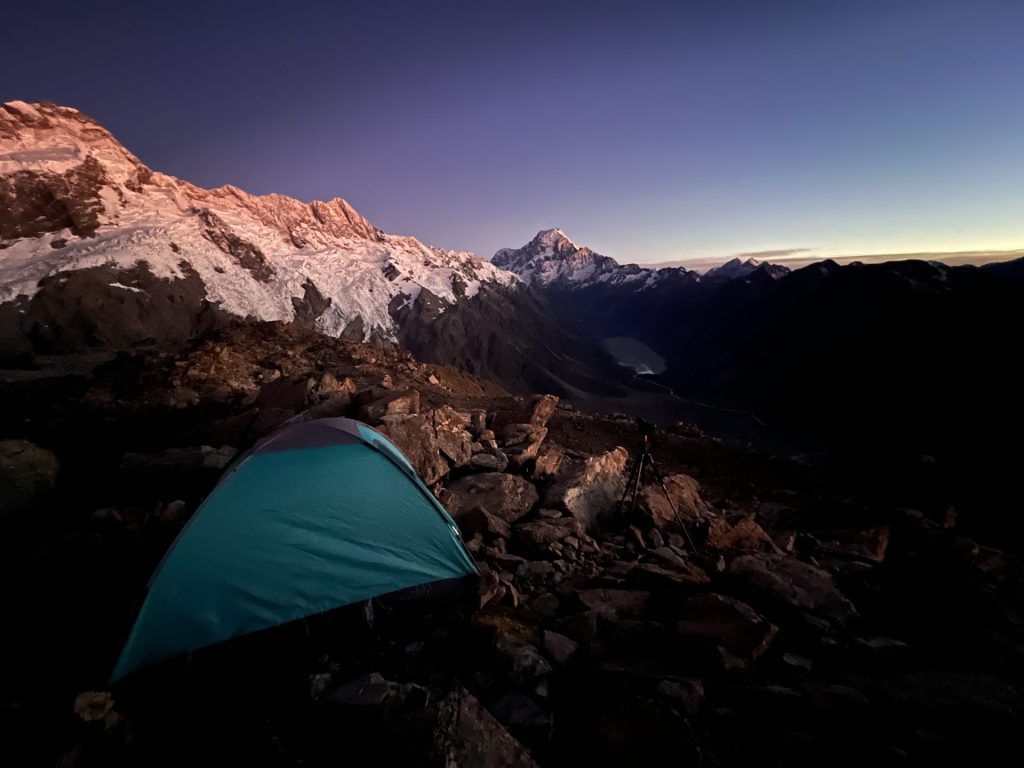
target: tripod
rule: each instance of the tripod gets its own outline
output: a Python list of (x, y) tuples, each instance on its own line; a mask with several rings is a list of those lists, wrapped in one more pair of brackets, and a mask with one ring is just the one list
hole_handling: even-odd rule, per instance
[(690, 534), (675, 505), (664, 481), (650, 448), (650, 437), (654, 430), (654, 425), (638, 417), (637, 421), (643, 440), (642, 451), (631, 472), (618, 507), (619, 514), (621, 515), (629, 498), (629, 513), (634, 511), (638, 494), (643, 481), (644, 470), (649, 468), (660, 486), (663, 492), (691, 552), (696, 556), (698, 553)]

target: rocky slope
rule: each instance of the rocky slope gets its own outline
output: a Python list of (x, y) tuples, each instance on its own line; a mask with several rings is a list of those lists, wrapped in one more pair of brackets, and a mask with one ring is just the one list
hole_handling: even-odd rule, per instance
[[(231, 325), (178, 352), (125, 353), (91, 374), (0, 383), (1, 593), (4, 607), (0, 760), (14, 764), (115, 765), (206, 763), (319, 766), (362, 763), (447, 766), (618, 765), (832, 765), (1019, 764), (1024, 658), (1024, 569), (1014, 554), (992, 547), (992, 534), (952, 501), (939, 468), (923, 465), (888, 481), (781, 460), (713, 439), (682, 423), (652, 437), (668, 489), (645, 481), (633, 510), (617, 509), (638, 435), (629, 419), (586, 414), (553, 396), (517, 397), (453, 367), (421, 364), (406, 352), (332, 338), (280, 323)], [(197, 656), (190, 674), (108, 690), (104, 683), (152, 568), (231, 458), (284, 419), (347, 414), (375, 424), (400, 445), (457, 520), (483, 574), (473, 603), (418, 615), (381, 602), (369, 628), (358, 614), (318, 628), (294, 648), (224, 647), (212, 669)]]

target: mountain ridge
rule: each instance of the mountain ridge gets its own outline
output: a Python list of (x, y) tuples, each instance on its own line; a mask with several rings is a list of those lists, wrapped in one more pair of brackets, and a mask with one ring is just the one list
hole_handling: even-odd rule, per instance
[(183, 279), (182, 260), (204, 281), (210, 301), (230, 314), (264, 320), (295, 320), (294, 299), (303, 301), (309, 282), (328, 302), (313, 321), (322, 332), (337, 336), (361, 317), (365, 339), (397, 340), (397, 327), (389, 311), (393, 299), (413, 303), (424, 289), (449, 305), (476, 292), (482, 282), (513, 286), (519, 279), (471, 253), (428, 247), (413, 237), (387, 234), (375, 227), (342, 197), (307, 203), (279, 194), (252, 195), (231, 184), (209, 190), (149, 169), (100, 125), (73, 108), (11, 101), (0, 108), (0, 205), (8, 214), (0, 217), (0, 247), (5, 251), (0, 273), (0, 299), (31, 299), (45, 277), (72, 270), (100, 266), (130, 268), (144, 260), (156, 278)]

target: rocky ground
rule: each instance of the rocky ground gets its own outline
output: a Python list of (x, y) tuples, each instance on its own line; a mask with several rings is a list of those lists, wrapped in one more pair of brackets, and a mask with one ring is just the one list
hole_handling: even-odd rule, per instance
[[(715, 439), (686, 424), (664, 425), (652, 438), (668, 492), (646, 478), (632, 510), (618, 507), (641, 438), (629, 417), (585, 414), (549, 395), (523, 399), (450, 367), (422, 365), (405, 352), (334, 340), (287, 325), (236, 325), (179, 353), (122, 354), (88, 373), (11, 375), (0, 388), (0, 597), (4, 606), (0, 695), (0, 763), (15, 765), (338, 765), (520, 766), (589, 763), (605, 765), (1021, 765), (1024, 749), (1017, 737), (1024, 708), (1024, 567), (958, 514), (920, 466), (897, 484), (770, 456)], [(284, 420), (297, 416), (351, 415), (375, 425), (403, 449), (457, 520), (483, 574), (471, 605), (448, 605), (426, 612), (379, 604), (372, 623), (346, 620), (346, 632), (323, 631), (286, 653), (258, 648), (221, 656), (216, 669), (109, 689), (106, 680), (153, 567), (232, 457)]]

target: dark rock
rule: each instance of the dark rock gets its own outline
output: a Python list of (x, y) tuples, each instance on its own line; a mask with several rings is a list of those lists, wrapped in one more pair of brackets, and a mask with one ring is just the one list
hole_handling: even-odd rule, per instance
[(493, 453), (478, 453), (472, 456), (469, 464), (472, 468), (494, 472), (504, 472), (509, 463), (508, 458), (500, 450)]
[(556, 550), (552, 549), (552, 545), (562, 542), (569, 537), (580, 532), (581, 526), (577, 521), (571, 518), (560, 518), (556, 519), (541, 519), (517, 524), (514, 529), (514, 539), (526, 553), (541, 557), (549, 557), (557, 554)]
[(610, 622), (621, 618), (635, 619), (640, 617), (646, 609), (650, 600), (650, 592), (645, 591), (603, 588), (584, 589), (577, 592), (578, 598), (586, 609), (593, 611)]
[(44, 503), (54, 487), (60, 464), (55, 455), (49, 451), (25, 440), (0, 440), (0, 519), (11, 517), (31, 511)]
[(656, 686), (656, 692), (679, 706), (683, 713), (690, 715), (696, 715), (699, 710), (704, 698), (704, 687), (700, 680), (673, 677), (660, 680)]
[(537, 501), (538, 497), (536, 490), (530, 482), (520, 477), (502, 473), (480, 473), (458, 479), (448, 486), (450, 492), (458, 496), (462, 509), (468, 510), (478, 506), (484, 506), (493, 514), (508, 522), (514, 522), (527, 514)]
[(533, 684), (539, 679), (552, 673), (552, 668), (549, 662), (544, 658), (536, 647), (512, 635), (498, 635), (495, 644), (495, 649), (499, 657), (508, 670), (509, 677), (515, 683), (524, 685)]
[(507, 592), (507, 586), (495, 572), (489, 570), (482, 573), (480, 578), (477, 583), (477, 607), (482, 608), (490, 603), (499, 604)]
[(427, 690), (417, 685), (411, 684), (400, 684), (386, 679), (378, 673), (370, 673), (331, 690), (320, 696), (320, 701), (344, 708), (355, 715), (363, 716), (370, 720), (380, 720), (398, 713), (405, 709), (422, 708), (428, 700)]
[(769, 535), (777, 548), (783, 552), (793, 553), (797, 536), (794, 531), (770, 531)]
[(549, 620), (554, 618), (557, 614), (560, 604), (558, 597), (550, 592), (543, 592), (529, 601), (528, 607), (540, 618), (544, 620)]
[(710, 579), (702, 569), (689, 561), (685, 561), (682, 567), (673, 565), (652, 563), (641, 563), (626, 574), (629, 579), (652, 586), (703, 585), (709, 583)]
[(489, 708), (490, 712), (514, 735), (529, 742), (543, 742), (550, 738), (553, 722), (552, 715), (542, 709), (530, 698), (519, 692), (509, 692), (497, 698)]
[(598, 635), (598, 625), (599, 613), (594, 610), (585, 610), (585, 611), (564, 617), (555, 622), (554, 629), (558, 632), (574, 640), (583, 648), (591, 648), (595, 645)]
[(669, 547), (661, 546), (650, 550), (650, 554), (658, 558), (669, 565), (678, 569), (686, 569), (687, 565), (687, 561)]
[(460, 512), (455, 518), (463, 534), (470, 537), (476, 534), (482, 535), (486, 538), (500, 537), (507, 538), (511, 535), (511, 526), (504, 519), (492, 514), (484, 506), (477, 506), (464, 512)]
[(560, 666), (564, 666), (569, 663), (579, 650), (579, 643), (566, 636), (552, 631), (544, 630), (542, 638), (543, 648), (548, 657), (553, 661)]
[(515, 573), (517, 578), (523, 580), (536, 580), (550, 577), (554, 572), (554, 566), (550, 561), (523, 561), (517, 568)]
[(95, 691), (81, 693), (76, 697), (73, 708), (76, 715), (85, 722), (103, 721), (114, 709), (114, 700), (110, 692), (106, 691), (95, 692)]
[(767, 596), (798, 611), (810, 611), (842, 624), (857, 616), (857, 611), (847, 598), (837, 589), (832, 577), (827, 571), (794, 558), (777, 555), (752, 554), (739, 557), (732, 561), (727, 568), (727, 573)]
[(688, 642), (714, 652), (723, 667), (729, 669), (744, 668), (763, 654), (774, 638), (778, 630), (749, 606), (737, 600), (721, 595), (712, 593), (691, 598), (683, 605), (682, 618), (676, 625), (676, 632)]
[(204, 445), (196, 447), (182, 448), (173, 448), (150, 454), (128, 453), (123, 456), (121, 466), (122, 472), (140, 474), (180, 474), (202, 472), (210, 472), (218, 474), (226, 468), (237, 454), (237, 450), (231, 446), (223, 446), (219, 448)]
[(817, 552), (825, 556), (867, 560), (878, 563), (883, 561), (889, 544), (891, 531), (888, 525), (861, 530), (841, 530), (819, 533), (814, 536)]
[[(437, 762), (425, 760), (422, 764), (444, 768), (463, 766), (478, 768), (536, 768), (536, 764), (527, 750), (506, 731), (501, 725), (469, 692), (462, 688), (457, 688), (437, 704), (435, 718), (436, 726), (433, 730), (433, 751), (438, 757)], [(420, 752), (421, 759), (427, 756)]]

